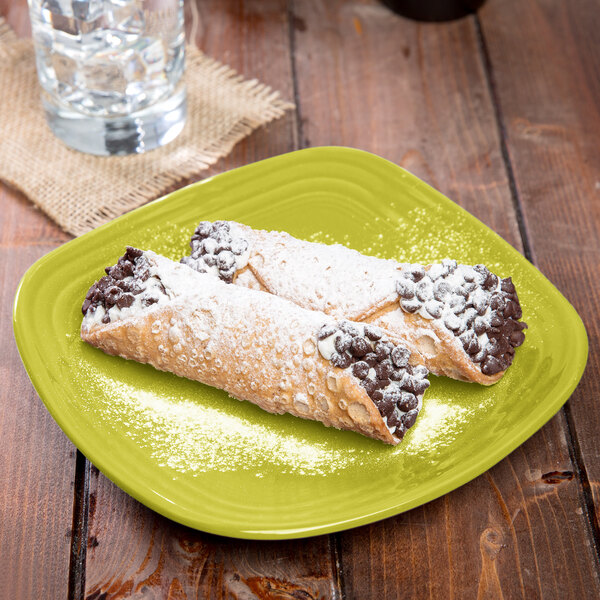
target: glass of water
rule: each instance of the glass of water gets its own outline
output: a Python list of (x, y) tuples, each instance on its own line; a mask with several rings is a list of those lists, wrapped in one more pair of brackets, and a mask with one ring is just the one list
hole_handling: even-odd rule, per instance
[(186, 116), (186, 94), (183, 80), (184, 58), (183, 0), (28, 0), (36, 55), (37, 70), (42, 89), (42, 100), (48, 124), (57, 137), (74, 149), (98, 155), (113, 155), (145, 152), (168, 143), (182, 131)]

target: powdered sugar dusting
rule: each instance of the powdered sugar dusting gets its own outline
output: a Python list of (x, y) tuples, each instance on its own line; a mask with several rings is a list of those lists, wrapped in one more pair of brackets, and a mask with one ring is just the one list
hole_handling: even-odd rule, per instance
[(326, 444), (306, 440), (290, 431), (289, 426), (279, 430), (236, 414), (227, 400), (220, 409), (209, 402), (195, 401), (188, 398), (172, 396), (138, 388), (96, 373), (92, 375), (93, 383), (103, 391), (101, 418), (109, 423), (116, 422), (126, 423), (125, 435), (135, 443), (148, 451), (158, 467), (196, 476), (208, 472), (233, 472), (241, 470), (252, 471), (259, 477), (263, 470), (275, 466), (279, 472), (309, 475), (324, 475), (344, 470), (357, 461), (358, 453), (342, 448), (336, 449)]

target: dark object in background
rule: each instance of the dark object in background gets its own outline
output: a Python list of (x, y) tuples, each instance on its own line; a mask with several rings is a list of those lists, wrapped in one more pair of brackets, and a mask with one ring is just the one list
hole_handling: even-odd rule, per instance
[(460, 18), (473, 13), (484, 4), (485, 0), (382, 0), (383, 3), (400, 15), (416, 20), (423, 21), (447, 21)]

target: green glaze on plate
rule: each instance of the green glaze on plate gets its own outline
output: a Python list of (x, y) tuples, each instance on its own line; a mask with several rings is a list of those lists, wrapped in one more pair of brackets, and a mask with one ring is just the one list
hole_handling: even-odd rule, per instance
[[(35, 263), (23, 277), (14, 305), (14, 329), (19, 351), (34, 385), (46, 407), (75, 445), (111, 480), (141, 502), (169, 518), (195, 528), (222, 535), (260, 539), (293, 538), (338, 531), (398, 514), (449, 492), (490, 468), (533, 434), (557, 412), (579, 382), (587, 357), (587, 339), (583, 324), (570, 304), (537, 269), (492, 231), (435, 190), (396, 165), (366, 152), (343, 148), (313, 148), (252, 164), (184, 188), (60, 247)], [(367, 253), (402, 261), (427, 263), (450, 257), (467, 264), (485, 263), (494, 273), (514, 278), (528, 326), (526, 338), (506, 376), (496, 386), (486, 387), (433, 377), (417, 422), (397, 448), (288, 415), (272, 415), (249, 403), (230, 399), (224, 392), (103, 353), (80, 341), (81, 305), (89, 286), (131, 245), (178, 259), (187, 252), (187, 244), (198, 220), (232, 219), (263, 229), (284, 230), (299, 238), (329, 243), (338, 242)]]

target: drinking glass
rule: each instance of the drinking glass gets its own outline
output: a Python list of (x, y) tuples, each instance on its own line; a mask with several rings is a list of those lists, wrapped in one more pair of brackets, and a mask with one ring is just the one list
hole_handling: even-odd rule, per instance
[(168, 143), (182, 131), (186, 116), (186, 93), (183, 79), (184, 57), (183, 0), (28, 0), (36, 58), (37, 71), (42, 90), (42, 101), (48, 124), (57, 137), (74, 149), (98, 155), (112, 155), (144, 152)]

